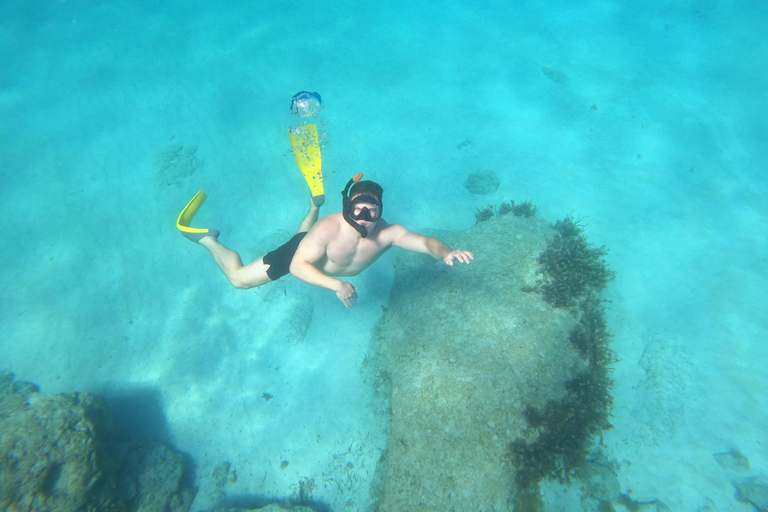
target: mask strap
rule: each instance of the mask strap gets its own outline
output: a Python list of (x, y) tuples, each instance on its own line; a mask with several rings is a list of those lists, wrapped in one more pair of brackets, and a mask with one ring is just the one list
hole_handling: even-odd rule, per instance
[(343, 217), (347, 223), (351, 225), (361, 235), (362, 239), (367, 237), (367, 229), (356, 222), (350, 215), (351, 201), (348, 194), (350, 188), (353, 184), (358, 182), (362, 179), (363, 175), (362, 173), (358, 172), (349, 181), (342, 192), (343, 200), (343, 209), (342, 211)]

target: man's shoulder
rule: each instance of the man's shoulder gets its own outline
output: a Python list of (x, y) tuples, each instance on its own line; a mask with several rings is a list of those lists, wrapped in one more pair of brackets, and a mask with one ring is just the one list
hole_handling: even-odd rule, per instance
[(309, 230), (309, 234), (318, 235), (334, 234), (340, 229), (340, 221), (343, 220), (340, 211), (320, 218)]
[(400, 224), (390, 224), (382, 220), (385, 224), (379, 228), (378, 233), (378, 237), (380, 241), (387, 243), (391, 243), (404, 234), (408, 233), (408, 229)]
[(391, 224), (383, 220), (384, 224), (381, 229), (382, 231), (395, 232), (406, 232), (409, 230), (405, 226), (395, 223)]
[(343, 218), (342, 212), (335, 212), (324, 216), (319, 219), (318, 222), (335, 223), (337, 224), (344, 219)]

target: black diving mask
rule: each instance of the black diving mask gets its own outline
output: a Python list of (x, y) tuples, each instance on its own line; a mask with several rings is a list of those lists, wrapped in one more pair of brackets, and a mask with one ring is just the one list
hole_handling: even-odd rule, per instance
[[(350, 201), (350, 217), (357, 221), (362, 220), (370, 222), (374, 222), (380, 219), (381, 215), (381, 208), (377, 199), (369, 195), (361, 195)], [(374, 205), (372, 209), (367, 206), (363, 206), (360, 210), (357, 206), (361, 204)]]
[[(363, 173), (357, 173), (352, 179), (351, 178), (342, 192), (343, 200), (343, 216), (347, 223), (357, 230), (363, 238), (367, 238), (367, 229), (356, 222), (360, 220), (371, 222), (377, 222), (381, 217), (383, 208), (380, 200), (368, 194), (362, 194), (358, 196), (353, 200), (349, 198), (349, 191), (352, 185), (358, 182), (363, 177)], [(364, 206), (358, 210), (357, 206), (361, 204), (375, 205), (374, 209)]]

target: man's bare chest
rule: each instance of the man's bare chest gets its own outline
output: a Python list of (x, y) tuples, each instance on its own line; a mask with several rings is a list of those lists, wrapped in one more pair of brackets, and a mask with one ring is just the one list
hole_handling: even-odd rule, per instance
[(346, 265), (362, 261), (366, 261), (376, 257), (381, 252), (381, 248), (379, 244), (372, 240), (362, 239), (358, 241), (347, 240), (337, 241), (328, 245), (326, 255), (329, 260), (339, 265)]

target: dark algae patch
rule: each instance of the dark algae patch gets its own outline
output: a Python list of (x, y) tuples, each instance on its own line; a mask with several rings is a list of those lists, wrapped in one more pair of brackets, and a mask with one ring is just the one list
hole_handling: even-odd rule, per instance
[(516, 216), (529, 218), (535, 216), (539, 208), (533, 204), (530, 200), (516, 204), (513, 200), (508, 203), (502, 203), (497, 214), (502, 215), (509, 212)]
[(477, 207), (475, 215), (478, 223), (487, 221), (495, 216), (500, 217), (512, 213), (514, 216), (530, 218), (535, 216), (539, 209), (531, 201), (527, 201), (520, 203), (516, 203), (512, 200), (504, 202), (497, 207), (490, 205), (481, 209)]
[(614, 357), (609, 347), (610, 335), (607, 329), (600, 294), (607, 284), (615, 275), (607, 266), (604, 257), (607, 253), (605, 247), (593, 248), (588, 244), (578, 220), (569, 216), (553, 225), (557, 233), (539, 259), (544, 277), (541, 289), (544, 300), (556, 308), (570, 308), (579, 321), (570, 334), (570, 341), (578, 351), (585, 364), (584, 370), (565, 383), (566, 395), (561, 401), (550, 401), (542, 408), (527, 407), (524, 414), (529, 429), (539, 434), (534, 441), (530, 442), (521, 437), (511, 443), (510, 454), (516, 468), (515, 483), (517, 488), (515, 509), (522, 511), (539, 511), (543, 507), (538, 484), (545, 477), (569, 480), (586, 461), (593, 438), (611, 427), (609, 420), (612, 403), (610, 371)]
[(477, 208), (475, 214), (477, 223), (484, 222), (490, 219), (494, 216), (494, 209), (492, 205), (490, 205), (482, 209)]
[(608, 253), (604, 247), (596, 248), (591, 247), (583, 236), (579, 221), (569, 216), (563, 220), (556, 222), (554, 226), (558, 234), (550, 243), (539, 259), (544, 271), (545, 281), (541, 288), (545, 300), (556, 307), (569, 307), (584, 297), (598, 294), (614, 277), (614, 273), (608, 269), (604, 256)]

